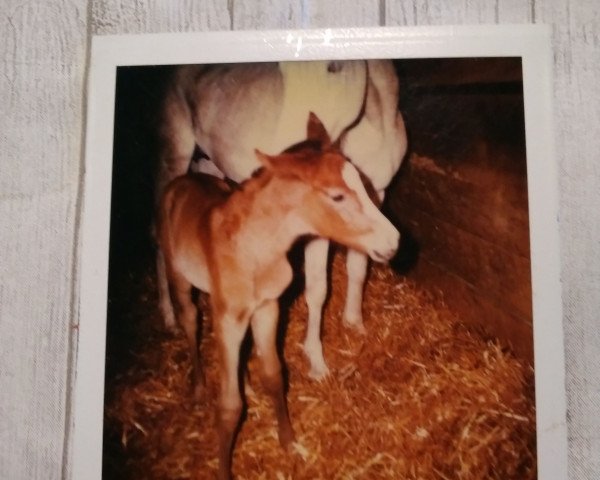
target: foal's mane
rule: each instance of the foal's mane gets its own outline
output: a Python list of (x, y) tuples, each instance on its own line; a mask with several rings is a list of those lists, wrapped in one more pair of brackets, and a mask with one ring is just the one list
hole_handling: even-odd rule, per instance
[[(304, 163), (309, 170), (313, 170), (321, 160), (321, 155), (329, 150), (334, 150), (339, 149), (339, 141), (332, 144), (327, 140), (325, 142), (321, 139), (310, 138), (294, 144), (288, 147), (276, 156), (282, 156), (289, 155), (294, 157), (291, 161), (297, 164)], [(294, 173), (294, 169), (291, 167), (289, 173), (279, 169), (273, 170), (260, 166), (252, 173), (250, 177), (242, 182), (235, 190), (239, 190), (249, 192), (255, 191), (265, 186), (274, 177), (294, 177), (298, 178), (298, 174)], [(285, 159), (279, 161), (286, 163)]]
[[(313, 158), (318, 154), (320, 154), (324, 149), (321, 141), (309, 139), (294, 144), (282, 151), (280, 155), (305, 153), (304, 158), (308, 159)], [(274, 173), (270, 171), (263, 166), (259, 166), (251, 175), (251, 177), (243, 181), (239, 186), (240, 189), (244, 189), (249, 180), (258, 179), (263, 180), (257, 184), (259, 185), (263, 185), (269, 181), (274, 175)]]

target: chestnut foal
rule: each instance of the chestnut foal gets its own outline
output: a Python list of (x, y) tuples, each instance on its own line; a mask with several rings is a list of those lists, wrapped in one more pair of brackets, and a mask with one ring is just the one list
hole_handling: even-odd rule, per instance
[(193, 366), (193, 380), (196, 395), (200, 395), (203, 381), (196, 337), (197, 310), (191, 298), (192, 286), (209, 293), (215, 332), (219, 344), (221, 384), (218, 405), (219, 457), (219, 479), (231, 479), (231, 451), (242, 408), (238, 374), (240, 347), (249, 325), (261, 364), (262, 380), (273, 402), (278, 424), (279, 442), (287, 449), (295, 438), (289, 419), (276, 343), (278, 316), (278, 298), (291, 281), (293, 273), (285, 255), (294, 242), (302, 235), (321, 236), (366, 253), (376, 261), (385, 262), (396, 252), (400, 235), (369, 198), (357, 170), (331, 141), (319, 119), (311, 112), (308, 123), (308, 139), (276, 156), (255, 152), (263, 168), (234, 192), (219, 178), (201, 174), (181, 176), (169, 184), (162, 199), (158, 230), (161, 261), (168, 284), (159, 286), (169, 290), (177, 318), (188, 338)]

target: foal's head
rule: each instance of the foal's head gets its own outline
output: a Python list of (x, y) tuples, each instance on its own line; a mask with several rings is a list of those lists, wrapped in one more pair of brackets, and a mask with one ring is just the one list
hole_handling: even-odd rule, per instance
[(307, 140), (290, 148), (277, 156), (269, 156), (257, 151), (256, 153), (263, 166), (275, 177), (285, 179), (290, 182), (290, 188), (302, 188), (301, 202), (293, 207), (308, 229), (307, 233), (315, 234), (367, 253), (375, 261), (383, 262), (389, 260), (397, 250), (399, 239), (399, 232), (379, 210), (367, 193), (358, 171), (342, 153), (337, 142), (333, 144), (319, 119), (312, 112), (309, 117), (307, 129)]

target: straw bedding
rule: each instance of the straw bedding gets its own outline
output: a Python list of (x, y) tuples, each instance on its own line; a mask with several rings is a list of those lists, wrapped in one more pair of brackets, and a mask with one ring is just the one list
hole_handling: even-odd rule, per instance
[[(367, 337), (343, 328), (341, 318), (345, 293), (344, 257), (340, 252), (334, 256), (332, 290), (325, 314), (323, 337), (325, 355), (333, 374), (321, 383), (308, 378), (308, 363), (301, 348), (306, 326), (306, 309), (302, 295), (292, 303), (284, 337), (283, 354), (288, 373), (288, 403), (297, 441), (293, 453), (284, 452), (277, 440), (274, 414), (257, 376), (257, 361), (252, 356), (248, 366), (251, 389), (246, 389), (247, 411), (234, 449), (233, 470), (236, 479), (504, 479), (536, 479), (533, 370), (493, 342), (465, 329), (443, 303), (411, 281), (395, 275), (387, 266), (372, 266), (366, 288), (364, 309)], [(197, 404), (192, 400), (187, 345), (182, 333), (168, 334), (160, 327), (153, 276), (149, 271), (140, 285), (132, 281), (131, 311), (126, 320), (136, 323), (138, 340), (133, 339), (130, 353), (133, 364), (107, 383), (105, 422), (105, 478), (198, 479), (215, 478), (217, 459), (214, 400), (219, 380), (209, 311), (205, 315), (201, 353), (207, 371), (207, 399)]]

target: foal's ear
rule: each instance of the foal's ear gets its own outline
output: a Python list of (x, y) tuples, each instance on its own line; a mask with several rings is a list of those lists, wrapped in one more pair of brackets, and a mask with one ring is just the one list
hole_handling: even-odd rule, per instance
[(324, 126), (316, 114), (311, 111), (309, 115), (307, 126), (307, 140), (312, 141), (316, 141), (320, 143), (323, 149), (331, 145), (331, 139)]
[(270, 156), (266, 154), (255, 148), (254, 151), (257, 158), (263, 167), (264, 167), (268, 170), (272, 170), (274, 166), (273, 157)]

